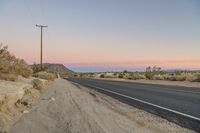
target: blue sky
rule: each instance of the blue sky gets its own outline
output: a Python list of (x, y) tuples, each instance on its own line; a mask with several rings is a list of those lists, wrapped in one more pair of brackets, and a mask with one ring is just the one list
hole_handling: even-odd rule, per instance
[(0, 30), (0, 41), (9, 46), (9, 49), (17, 56), (25, 59), (28, 63), (39, 62), (39, 29), (35, 27), (35, 24), (46, 24), (50, 27), (44, 30), (44, 61), (52, 63), (61, 63), (65, 64), (73, 69), (80, 71), (89, 70), (107, 70), (129, 68), (132, 70), (137, 68), (141, 69), (149, 65), (158, 65), (164, 68), (198, 69), (200, 66), (200, 8), (200, 0), (56, 0), (0, 0), (0, 11), (1, 21)]

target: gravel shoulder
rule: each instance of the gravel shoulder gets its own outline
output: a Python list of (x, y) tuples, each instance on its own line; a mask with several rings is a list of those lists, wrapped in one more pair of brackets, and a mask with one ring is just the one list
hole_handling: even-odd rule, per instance
[(189, 133), (194, 131), (183, 128), (177, 125), (159, 117), (128, 105), (120, 102), (108, 96), (90, 89), (72, 83), (66, 80), (62, 79), (58, 79), (49, 86), (40, 98), (38, 103), (31, 108), (28, 113), (24, 114), (12, 127), (9, 132), (14, 133), (65, 133), (81, 133), (79, 132), (88, 133), (141, 133), (169, 133)]

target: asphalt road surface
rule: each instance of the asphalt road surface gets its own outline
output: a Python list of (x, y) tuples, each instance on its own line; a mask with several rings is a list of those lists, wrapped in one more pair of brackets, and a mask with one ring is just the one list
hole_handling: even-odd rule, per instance
[(187, 128), (192, 129), (200, 133), (200, 88), (180, 87), (176, 86), (158, 85), (146, 84), (129, 82), (119, 81), (100, 80), (96, 79), (80, 78), (68, 78), (67, 80), (71, 81), (98, 91), (102, 92), (115, 98), (121, 101), (147, 111), (155, 114), (165, 118)]

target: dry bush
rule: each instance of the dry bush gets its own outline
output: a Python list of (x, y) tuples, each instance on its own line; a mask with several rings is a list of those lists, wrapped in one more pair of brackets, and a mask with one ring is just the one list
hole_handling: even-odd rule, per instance
[(186, 74), (184, 73), (179, 74), (181, 75), (176, 75), (176, 81), (185, 81), (186, 79)]
[(44, 87), (44, 86), (43, 82), (39, 79), (34, 79), (33, 82), (33, 87), (36, 89), (41, 91)]
[(200, 82), (200, 73), (191, 73), (193, 74), (188, 74), (186, 79), (187, 81), (196, 82)]
[(0, 72), (1, 74), (0, 79), (11, 80), (15, 80), (15, 77), (19, 76), (17, 75), (22, 75), (23, 77), (27, 77), (31, 76), (32, 72), (32, 69), (28, 66), (24, 60), (20, 59), (17, 58), (8, 51), (8, 47), (1, 44), (0, 47)]
[(200, 73), (196, 73), (195, 75), (196, 77), (195, 82), (200, 82)]
[(164, 80), (164, 76), (159, 74), (160, 75), (155, 75), (153, 76), (153, 80)]
[(133, 73), (132, 78), (134, 80), (145, 79), (145, 75), (138, 73)]
[[(111, 73), (107, 72), (103, 74), (104, 76), (104, 78), (114, 78), (114, 73)], [(100, 74), (100, 76), (101, 76), (101, 75)]]
[(131, 72), (126, 72), (125, 74), (124, 72), (124, 77), (125, 79), (129, 79), (129, 80), (133, 79), (133, 73)]
[(124, 74), (123, 73), (119, 73), (118, 78), (124, 78)]
[(164, 76), (163, 74), (164, 80), (175, 81), (176, 81), (176, 76), (174, 75), (169, 74), (165, 74)]
[(42, 66), (42, 68), (40, 64), (38, 64), (34, 63), (32, 66), (33, 73), (37, 73), (42, 71), (46, 71), (47, 68)]
[(14, 73), (17, 75), (22, 75), (22, 76), (27, 78), (27, 77), (31, 76), (33, 71), (32, 70), (26, 63), (25, 61), (20, 59), (16, 59), (14, 65), (16, 67), (12, 68), (14, 69)]
[(197, 77), (195, 74), (189, 73), (186, 75), (186, 81), (188, 81), (192, 82), (196, 81)]
[(32, 75), (35, 77), (39, 77), (37, 78), (45, 79), (51, 81), (53, 81), (56, 77), (56, 75), (52, 73), (47, 72), (43, 71), (45, 72), (39, 72)]
[(105, 74), (102, 74), (101, 73), (100, 78), (105, 78)]

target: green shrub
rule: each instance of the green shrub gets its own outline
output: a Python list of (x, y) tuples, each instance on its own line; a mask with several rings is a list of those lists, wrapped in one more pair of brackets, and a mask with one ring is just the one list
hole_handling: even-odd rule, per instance
[(155, 75), (158, 75), (162, 73), (161, 70), (161, 68), (156, 66), (150, 67), (150, 66), (146, 68), (145, 75), (146, 79), (153, 79)]
[(153, 79), (153, 78), (155, 74), (152, 72), (145, 72), (145, 75), (146, 79)]
[(106, 75), (102, 74), (101, 73), (100, 78), (104, 78), (105, 76)]
[(118, 76), (118, 78), (123, 78), (124, 76), (121, 72)]

